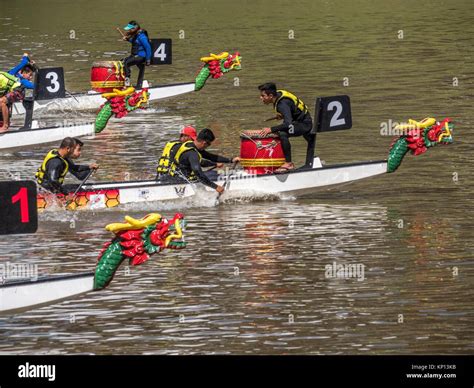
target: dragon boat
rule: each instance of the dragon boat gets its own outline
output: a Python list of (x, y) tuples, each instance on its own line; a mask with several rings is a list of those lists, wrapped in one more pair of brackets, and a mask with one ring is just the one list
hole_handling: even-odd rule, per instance
[[(101, 61), (92, 63), (91, 74), (91, 91), (76, 93), (66, 93), (58, 98), (42, 98), (42, 93), (34, 102), (33, 111), (67, 111), (96, 110), (108, 102), (109, 98), (103, 95), (118, 88), (124, 88), (124, 77), (122, 61)], [(151, 86), (148, 80), (143, 81), (142, 89), (137, 89), (138, 93), (146, 92), (148, 96), (147, 102), (151, 102), (201, 90), (205, 85), (208, 78), (218, 79), (230, 70), (241, 70), (241, 57), (239, 53), (222, 52), (218, 54), (211, 54), (200, 58), (202, 65), (194, 81)], [(26, 110), (21, 101), (12, 105), (12, 115), (26, 114)]]
[[(62, 68), (49, 72), (43, 68), (39, 74), (36, 89), (28, 102), (15, 103), (12, 108), (12, 115), (26, 114), (24, 127), (17, 129), (12, 128), (7, 132), (0, 135), (0, 150), (16, 148), (59, 141), (65, 137), (74, 137), (89, 136), (104, 130), (111, 117), (122, 118), (134, 110), (147, 108), (150, 102), (191, 92), (201, 90), (209, 78), (216, 79), (233, 70), (241, 70), (241, 55), (237, 52), (231, 55), (228, 51), (200, 58), (202, 65), (198, 74), (193, 82), (181, 83), (157, 86), (149, 86), (146, 80), (143, 84), (143, 88), (138, 90), (132, 87), (124, 87), (123, 64), (118, 61), (105, 61), (93, 63), (91, 74), (91, 86), (93, 90), (87, 93), (71, 94), (60, 93), (61, 98), (52, 98), (50, 93), (51, 87), (48, 83), (51, 79), (62, 80), (57, 82), (57, 90), (61, 89), (65, 92), (62, 76)], [(43, 110), (58, 112), (73, 110), (99, 110), (94, 123), (70, 124), (40, 128), (33, 119), (34, 112)]]
[[(284, 195), (299, 197), (336, 187), (340, 185), (379, 175), (395, 172), (410, 149), (413, 155), (423, 154), (429, 148), (439, 144), (449, 144), (453, 142), (452, 134), (453, 126), (449, 118), (437, 123), (434, 118), (428, 118), (421, 121), (410, 120), (408, 124), (401, 124), (400, 128), (408, 132), (394, 141), (389, 152), (388, 159), (331, 165), (323, 165), (318, 157), (313, 156), (312, 161), (301, 168), (278, 174), (275, 170), (285, 162), (278, 139), (274, 134), (261, 138), (257, 131), (248, 131), (242, 134), (241, 156), (242, 170), (231, 170), (218, 175), (216, 183), (225, 187), (225, 192), (222, 197), (223, 201), (231, 199), (257, 199)], [(54, 206), (64, 207), (70, 210), (87, 209), (102, 209), (118, 207), (136, 203), (178, 201), (188, 202), (203, 192), (210, 197), (218, 195), (214, 190), (201, 184), (183, 181), (174, 183), (151, 180), (111, 182), (85, 184), (74, 196), (73, 193), (78, 186), (71, 186), (70, 193), (58, 195), (49, 193), (38, 193), (37, 204), (39, 211)]]
[(38, 277), (31, 273), (29, 279), (11, 280), (7, 271), (3, 270), (4, 276), (0, 285), (0, 313), (9, 313), (28, 310), (33, 307), (52, 303), (85, 293), (104, 289), (110, 284), (117, 270), (124, 261), (128, 259), (130, 267), (140, 265), (147, 261), (151, 255), (158, 253), (166, 249), (182, 249), (186, 247), (183, 235), (183, 229), (186, 223), (184, 216), (178, 213), (169, 221), (157, 213), (151, 213), (140, 219), (135, 219), (126, 215), (124, 223), (115, 223), (107, 225), (105, 229), (115, 234), (110, 242), (105, 243), (99, 255), (95, 270), (76, 274)]

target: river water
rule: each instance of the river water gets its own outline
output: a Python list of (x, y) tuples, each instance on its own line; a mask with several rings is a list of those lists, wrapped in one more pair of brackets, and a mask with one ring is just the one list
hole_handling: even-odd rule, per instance
[[(120, 211), (48, 212), (41, 215), (37, 234), (0, 238), (0, 262), (37, 264), (41, 274), (65, 274), (92, 270), (101, 247), (112, 236), (102, 228), (108, 223), (121, 221), (126, 214), (139, 217), (153, 210), (171, 218), (176, 210), (184, 213), (188, 221), (186, 250), (162, 252), (141, 266), (121, 269), (108, 289), (14, 315), (0, 316), (0, 354), (64, 353), (123, 354), (470, 354), (474, 353), (473, 312), (473, 254), (472, 179), (473, 65), (474, 27), (470, 19), (474, 7), (469, 0), (419, 2), (407, 1), (307, 1), (289, 2), (142, 1), (138, 12), (127, 12), (127, 1), (91, 2), (80, 0), (71, 3), (26, 1), (7, 4), (0, 17), (0, 65), (3, 70), (13, 66), (25, 50), (42, 66), (64, 66), (68, 91), (87, 91), (92, 61), (124, 57), (128, 49), (114, 29), (136, 17), (153, 37), (173, 38), (173, 65), (147, 68), (147, 78), (156, 84), (192, 81), (199, 67), (199, 58), (213, 52), (240, 50), (244, 69), (210, 81), (203, 91), (158, 102), (146, 111), (134, 112), (121, 121), (112, 120), (105, 132), (85, 142), (82, 161), (101, 163), (95, 181), (152, 178), (161, 149), (185, 123), (213, 129), (218, 138), (212, 149), (226, 155), (238, 155), (240, 131), (265, 126), (264, 119), (273, 116), (270, 108), (259, 103), (257, 85), (270, 80), (296, 93), (312, 107), (317, 96), (348, 94), (352, 99), (353, 129), (318, 135), (317, 154), (328, 164), (386, 158), (392, 138), (381, 133), (383, 123), (430, 117), (451, 117), (455, 123), (454, 144), (432, 149), (418, 157), (407, 155), (399, 171), (300, 199), (291, 198), (225, 203), (214, 207), (214, 197), (177, 205), (155, 203)], [(50, 145), (27, 148), (28, 153), (4, 152), (0, 155), (0, 179), (31, 178)], [(335, 264), (364, 265), (363, 276), (349, 279), (327, 278), (326, 267)], [(39, 121), (52, 122), (91, 120), (92, 113), (38, 114)], [(299, 139), (292, 141), (295, 162), (304, 161), (305, 143)]]

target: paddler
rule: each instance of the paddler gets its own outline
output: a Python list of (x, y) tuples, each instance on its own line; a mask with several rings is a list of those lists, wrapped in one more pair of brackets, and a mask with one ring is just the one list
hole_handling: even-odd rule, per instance
[(93, 163), (88, 166), (84, 165), (77, 165), (71, 161), (80, 157), (83, 144), (79, 139), (75, 139), (70, 137), (66, 137), (62, 141), (58, 149), (54, 149), (48, 152), (43, 161), (36, 174), (36, 179), (38, 184), (45, 189), (54, 193), (59, 193), (66, 194), (67, 192), (63, 185), (65, 176), (69, 172), (80, 180), (84, 180), (91, 170), (95, 170), (99, 168), (98, 164)]
[(191, 126), (185, 126), (180, 132), (179, 139), (166, 143), (161, 156), (158, 163), (156, 180), (162, 180), (169, 176), (169, 171), (171, 163), (176, 153), (181, 145), (182, 144), (189, 141), (193, 141), (197, 138), (197, 133), (195, 128)]
[(152, 51), (151, 46), (147, 31), (140, 28), (140, 25), (135, 21), (130, 21), (124, 28), (126, 35), (122, 38), (132, 44), (131, 51), (131, 55), (123, 59), (125, 78), (125, 86), (130, 86), (131, 66), (137, 66), (139, 70), (139, 74), (135, 88), (141, 90), (144, 77), (145, 67), (151, 65)]
[(295, 165), (292, 161), (290, 137), (294, 137), (303, 136), (306, 141), (310, 143), (312, 136), (310, 132), (312, 128), (312, 119), (309, 111), (303, 101), (293, 94), (285, 90), (277, 90), (275, 83), (266, 83), (258, 86), (261, 101), (265, 104), (272, 104), (276, 113), (275, 119), (283, 119), (283, 123), (269, 128), (265, 128), (260, 132), (261, 136), (265, 136), (270, 133), (275, 133), (279, 135), (283, 152), (285, 157), (285, 163), (274, 172), (281, 173), (294, 169)]
[(199, 132), (196, 138), (182, 143), (177, 150), (172, 160), (169, 171), (169, 175), (172, 180), (181, 180), (192, 182), (198, 181), (214, 189), (219, 193), (224, 192), (224, 187), (216, 184), (210, 178), (202, 169), (202, 167), (212, 167), (210, 166), (222, 167), (223, 163), (236, 163), (240, 161), (240, 157), (228, 158), (207, 152), (206, 149), (212, 144), (215, 139), (213, 132), (209, 128), (205, 128)]
[(0, 72), (0, 110), (2, 118), (2, 124), (0, 127), (0, 133), (6, 132), (9, 128), (10, 114), (10, 109), (15, 102), (24, 100), (25, 93), (25, 89), (34, 89), (34, 84), (32, 80), (34, 73), (34, 62), (30, 60), (27, 53), (25, 53), (22, 58), (21, 62), (7, 72)]

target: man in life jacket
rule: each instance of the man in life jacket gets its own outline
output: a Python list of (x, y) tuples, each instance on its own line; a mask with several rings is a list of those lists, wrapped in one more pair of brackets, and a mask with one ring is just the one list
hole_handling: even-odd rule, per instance
[(25, 53), (22, 58), (21, 62), (7, 72), (0, 72), (0, 111), (1, 115), (0, 124), (0, 133), (6, 132), (9, 128), (10, 116), (10, 110), (14, 102), (23, 100), (25, 93), (25, 89), (34, 89), (34, 83), (31, 81), (34, 74), (34, 62), (30, 60), (27, 53)]
[(209, 177), (202, 169), (202, 167), (209, 167), (213, 166), (222, 167), (223, 163), (236, 163), (240, 161), (240, 157), (228, 158), (210, 153), (206, 151), (215, 139), (213, 132), (209, 128), (205, 128), (199, 132), (195, 139), (180, 144), (173, 158), (168, 173), (172, 180), (195, 182), (200, 182), (214, 189), (219, 193), (224, 192), (224, 187), (216, 184)]
[(68, 172), (74, 175), (78, 180), (84, 180), (91, 170), (100, 167), (94, 163), (88, 166), (84, 165), (77, 165), (70, 159), (76, 159), (80, 157), (83, 143), (77, 139), (67, 137), (62, 140), (59, 149), (54, 149), (48, 152), (44, 159), (35, 176), (38, 184), (45, 189), (54, 193), (60, 193), (65, 194), (68, 192), (63, 185), (64, 179)]
[(151, 65), (152, 51), (150, 42), (147, 31), (140, 28), (139, 24), (135, 21), (130, 21), (127, 26), (123, 27), (127, 34), (122, 38), (132, 44), (131, 51), (131, 55), (123, 59), (125, 78), (125, 86), (130, 86), (130, 80), (131, 72), (130, 67), (135, 65), (139, 68), (139, 73), (135, 89), (141, 89), (144, 77), (145, 67)]
[(178, 140), (168, 142), (165, 146), (162, 153), (158, 163), (156, 180), (166, 180), (166, 178), (170, 176), (169, 171), (172, 161), (181, 144), (189, 141), (193, 141), (197, 138), (197, 133), (195, 128), (191, 126), (186, 126), (180, 131), (180, 135)]
[(258, 86), (261, 101), (265, 104), (272, 104), (276, 113), (275, 119), (284, 119), (282, 124), (269, 128), (265, 128), (261, 131), (261, 135), (264, 136), (270, 133), (275, 133), (279, 135), (281, 142), (283, 152), (285, 156), (285, 164), (275, 171), (281, 173), (295, 168), (293, 161), (292, 163), (291, 146), (289, 139), (291, 137), (303, 136), (309, 145), (313, 135), (309, 134), (313, 125), (311, 116), (308, 109), (302, 100), (297, 97), (293, 94), (285, 90), (277, 90), (275, 83), (266, 83)]

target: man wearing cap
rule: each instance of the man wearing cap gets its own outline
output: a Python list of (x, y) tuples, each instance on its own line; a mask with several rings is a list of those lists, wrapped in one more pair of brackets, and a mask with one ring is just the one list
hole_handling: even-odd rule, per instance
[(191, 126), (186, 126), (180, 131), (180, 135), (179, 140), (166, 143), (161, 156), (158, 163), (157, 171), (157, 175), (156, 179), (159, 180), (164, 178), (168, 175), (171, 162), (173, 160), (174, 156), (181, 145), (186, 142), (195, 140), (197, 136), (196, 129)]
[[(195, 128), (189, 126), (183, 128), (180, 133), (180, 141), (167, 143), (158, 167), (158, 176), (160, 179), (181, 180), (184, 176), (185, 180), (198, 181), (215, 189), (220, 193), (224, 191), (223, 187), (212, 182), (213, 178), (217, 178), (217, 173), (214, 171), (203, 172), (202, 167), (216, 167), (221, 168), (223, 163), (240, 162), (240, 157), (228, 158), (213, 154), (205, 150), (215, 140), (215, 136), (210, 129), (204, 128), (197, 136)], [(165, 154), (168, 147), (169, 153)]]
[(131, 51), (131, 55), (123, 59), (125, 78), (125, 86), (130, 86), (130, 80), (131, 72), (130, 67), (136, 65), (139, 69), (139, 75), (137, 80), (136, 89), (141, 89), (144, 77), (145, 67), (151, 65), (152, 51), (147, 31), (140, 28), (139, 24), (135, 21), (130, 21), (124, 28), (126, 35), (122, 38), (132, 44)]

